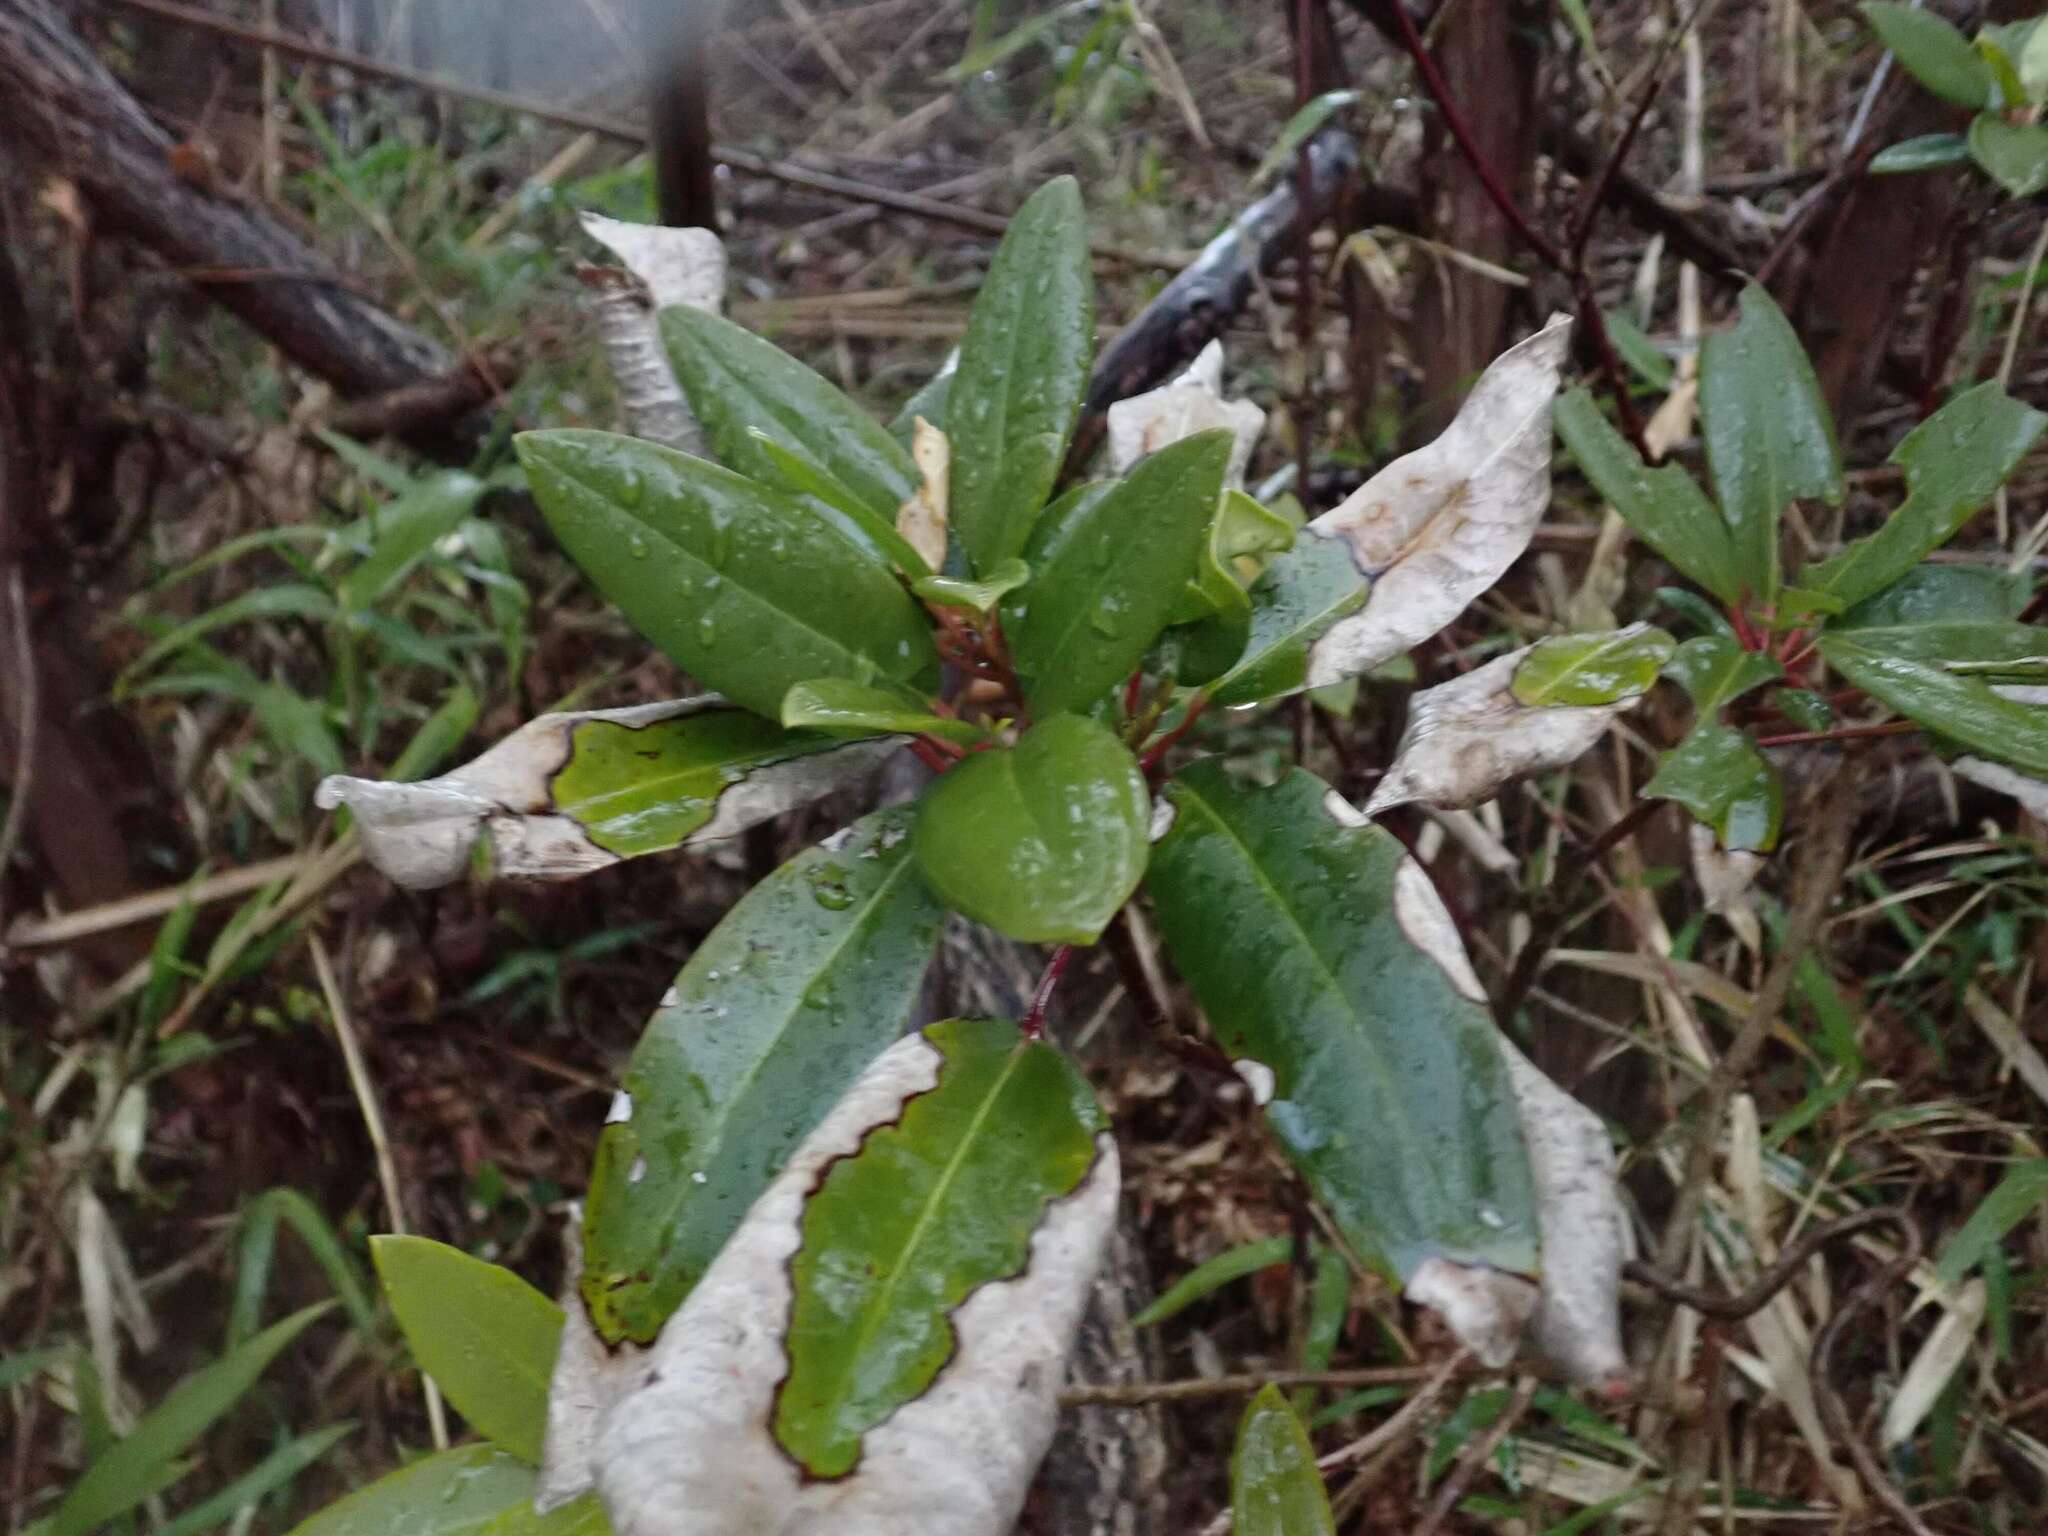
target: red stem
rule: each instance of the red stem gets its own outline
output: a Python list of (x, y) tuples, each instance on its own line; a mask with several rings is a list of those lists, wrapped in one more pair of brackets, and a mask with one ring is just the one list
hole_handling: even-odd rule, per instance
[(1052, 955), (1038, 982), (1026, 1013), (1020, 1025), (1020, 1032), (1028, 1039), (1036, 1040), (1043, 1037), (1047, 1010), (1052, 996), (1071, 961), (1074, 953), (1074, 945), (1061, 945)]
[(952, 760), (940, 753), (932, 741), (923, 737), (916, 737), (909, 742), (909, 749), (922, 762), (936, 773), (944, 773), (951, 766)]
[(1141, 768), (1150, 778), (1169, 750), (1187, 734), (1205, 711), (1209, 701), (1207, 695), (1200, 695), (1191, 704), (1182, 721), (1147, 749), (1140, 762)]
[(1899, 720), (1870, 725), (1833, 728), (1828, 730), (1798, 732), (1758, 739), (1756, 745), (1760, 748), (1822, 743), (1906, 734), (1921, 729), (1915, 722)]

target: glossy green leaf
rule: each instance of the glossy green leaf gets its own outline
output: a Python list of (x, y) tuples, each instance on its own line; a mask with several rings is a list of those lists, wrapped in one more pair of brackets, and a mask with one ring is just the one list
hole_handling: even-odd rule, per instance
[(356, 1424), (345, 1422), (287, 1440), (262, 1459), (257, 1465), (202, 1502), (182, 1512), (158, 1528), (154, 1536), (193, 1536), (228, 1523), (243, 1509), (259, 1505), (263, 1499), (285, 1487), (342, 1440), (354, 1432)]
[(251, 1388), (276, 1356), (313, 1322), (332, 1308), (331, 1302), (303, 1309), (226, 1353), (222, 1358), (184, 1378), (134, 1424), (134, 1428), (93, 1461), (52, 1515), (48, 1536), (81, 1536), (131, 1509), (163, 1488), (163, 1473)]
[(535, 496), (565, 549), (634, 625), (680, 666), (743, 706), (774, 720), (789, 686), (818, 677), (881, 678), (930, 687), (937, 679), (937, 657), (924, 616), (887, 566), (794, 498), (659, 445), (606, 433), (560, 430), (523, 433), (515, 441)]
[[(1974, 636), (1934, 637), (1907, 629), (1824, 634), (1821, 644), (1823, 657), (1849, 682), (1942, 737), (2036, 777), (2048, 777), (2048, 708), (2000, 696), (1987, 676), (1953, 672), (1939, 660), (1905, 653), (1941, 649), (1951, 662), (2012, 659), (2012, 646), (2024, 642), (2028, 626), (1929, 626), (1933, 629), (1979, 632)], [(2018, 654), (2048, 654), (2046, 646)], [(1966, 648), (1978, 652), (1973, 655), (1957, 654)]]
[(1247, 588), (1270, 564), (1272, 558), (1294, 547), (1300, 526), (1238, 489), (1225, 490), (1197, 563), (1196, 575), (1176, 602), (1154, 666), (1147, 668), (1172, 676), (1180, 685), (1194, 687), (1216, 682), (1239, 662), (1250, 640), (1253, 608)]
[(1536, 644), (1515, 671), (1510, 690), (1518, 703), (1533, 707), (1598, 706), (1646, 693), (1675, 652), (1675, 643), (1669, 634), (1657, 628), (1633, 628), (1615, 631), (1556, 636)]
[(1973, 119), (1968, 137), (1969, 151), (1980, 167), (2014, 199), (2030, 198), (2048, 186), (2048, 123), (2013, 124), (1997, 114), (1986, 112)]
[(889, 429), (892, 436), (907, 446), (913, 439), (917, 420), (922, 417), (927, 423), (943, 432), (947, 430), (947, 412), (957, 361), (956, 352), (935, 375), (917, 389), (892, 418)]
[(1333, 117), (1355, 105), (1363, 95), (1358, 89), (1336, 89), (1320, 93), (1295, 111), (1254, 170), (1248, 183), (1255, 188), (1283, 169), (1293, 164), (1300, 151)]
[(1935, 1265), (1936, 1278), (1951, 1288), (1959, 1283), (2020, 1224), (2048, 1209), (2048, 1160), (2034, 1159), (2014, 1163), (1943, 1247)]
[(530, 1501), (518, 1504), (498, 1516), (483, 1528), (479, 1536), (611, 1536), (612, 1528), (603, 1505), (597, 1495), (593, 1493), (584, 1495), (545, 1514), (538, 1513)]
[(1991, 497), (2048, 428), (2048, 416), (2007, 395), (1995, 381), (1986, 381), (1959, 395), (1908, 434), (1889, 459), (1905, 471), (1907, 498), (1877, 532), (1851, 543), (1837, 555), (1803, 570), (1800, 585), (1823, 591), (1845, 604), (1857, 603), (1891, 585), (1956, 534)]
[(1232, 438), (1218, 429), (1183, 439), (1142, 460), (1130, 475), (1094, 495), (1092, 487), (1062, 499), (1036, 529), (1026, 557), (1035, 577), (1020, 597), (1006, 606), (1004, 626), (1029, 703), (1038, 715), (1082, 710), (1132, 674), (1164, 627), (1196, 568), (1218, 509)]
[(775, 446), (812, 465), (893, 529), (897, 509), (917, 491), (921, 479), (906, 448), (831, 382), (768, 341), (707, 310), (679, 304), (662, 311), (660, 324), (671, 363), (714, 452), (731, 469), (758, 479), (776, 479), (781, 462), (770, 450)]
[(1716, 635), (1696, 637), (1677, 647), (1664, 671), (1687, 691), (1701, 720), (1712, 718), (1722, 707), (1756, 688), (1783, 676), (1783, 667), (1771, 654), (1744, 649), (1730, 638)]
[(1597, 491), (1644, 541), (1675, 568), (1726, 603), (1735, 603), (1741, 592), (1728, 526), (1685, 469), (1671, 462), (1651, 470), (1632, 447), (1608, 422), (1589, 392), (1583, 386), (1564, 393), (1555, 406), (1555, 423), (1561, 439)]
[(340, 1500), (294, 1528), (290, 1536), (481, 1536), (495, 1521), (520, 1508), (530, 1509), (536, 1482), (534, 1470), (516, 1458), (488, 1444), (473, 1444), (423, 1457)]
[(939, 576), (924, 577), (912, 583), (913, 595), (940, 606), (965, 608), (982, 614), (990, 613), (1004, 597), (1023, 586), (1031, 579), (1031, 568), (1022, 558), (999, 562), (983, 581)]
[(1993, 110), (2002, 110), (2025, 106), (2027, 102), (2027, 89), (2006, 46), (2010, 36), (2008, 28), (1995, 26), (1982, 29), (1974, 40), (1974, 47), (1991, 72), (1995, 87), (1994, 98), (1990, 105)]
[(1933, 10), (1891, 0), (1866, 0), (1861, 10), (1888, 49), (1896, 55), (1900, 65), (1930, 92), (1961, 107), (1983, 108), (1991, 101), (1993, 82), (1989, 68), (1965, 35)]
[(1369, 591), (1342, 540), (1302, 535), (1290, 551), (1277, 557), (1249, 590), (1251, 616), (1248, 636), (1236, 661), (1210, 688), (1215, 703), (1228, 706), (1248, 705), (1300, 691), (1306, 684), (1309, 649), (1335, 622), (1363, 608)]
[(1654, 389), (1669, 390), (1676, 379), (1676, 367), (1671, 358), (1622, 309), (1605, 311), (1604, 320), (1608, 333), (1618, 355), (1642, 382)]
[(1285, 1235), (1238, 1244), (1195, 1267), (1163, 1292), (1131, 1320), (1133, 1327), (1149, 1327), (1168, 1319), (1238, 1279), (1291, 1261), (1294, 1248), (1294, 1238)]
[(1914, 568), (1896, 582), (1858, 604), (1828, 626), (1831, 630), (1926, 625), (1949, 621), (1976, 622), (2016, 619), (2031, 595), (2024, 576), (1993, 567), (1925, 564)]
[(1888, 146), (1872, 158), (1867, 170), (1874, 175), (1909, 174), (1950, 167), (1968, 162), (1971, 156), (1966, 135), (1955, 133), (1937, 133), (1917, 136)]
[(1278, 1387), (1267, 1385), (1253, 1398), (1241, 1421), (1231, 1463), (1233, 1530), (1236, 1536), (1334, 1536), (1334, 1520), (1313, 1447), (1306, 1431)]
[(1093, 346), (1094, 312), (1092, 273), (1079, 188), (1071, 177), (1059, 177), (1038, 190), (1015, 215), (973, 306), (945, 407), (951, 448), (950, 522), (974, 575), (986, 575), (1004, 560), (1021, 555), (1039, 512), (1054, 487), (1086, 385)]
[(509, 1452), (537, 1465), (541, 1456), (549, 1384), (563, 1323), (561, 1308), (510, 1270), (425, 1238), (387, 1235), (371, 1238), (371, 1251), (384, 1291), (414, 1357), (460, 1414), (480, 1433)]
[(611, 1117), (598, 1142), (585, 1218), (582, 1293), (594, 1322), (605, 1339), (651, 1341), (789, 1154), (869, 1061), (900, 1033), (936, 943), (942, 916), (909, 859), (906, 810), (871, 815), (826, 846), (806, 851), (754, 887), (699, 946), (647, 1027), (628, 1065)]
[(893, 517), (883, 515), (809, 459), (756, 429), (750, 432), (767, 464), (759, 476), (767, 483), (812, 499), (829, 514), (837, 514), (835, 525), (913, 580), (930, 576), (930, 566), (911, 543), (897, 531)]
[(1146, 863), (1149, 795), (1136, 761), (1118, 738), (1091, 719), (1062, 714), (1029, 729), (1015, 746), (974, 754), (927, 789), (912, 838), (918, 862), (931, 886), (951, 907), (1020, 941), (1092, 944), (1141, 880)]
[(1274, 1075), (1267, 1122), (1356, 1251), (1383, 1260), (1403, 1281), (1432, 1256), (1528, 1274), (1537, 1268), (1535, 1200), (1521, 1124), (1490, 1017), (1460, 953), (1456, 978), (1439, 958), (1449, 921), (1426, 877), (1389, 833), (1361, 821), (1315, 777), (1296, 769), (1270, 788), (1248, 788), (1214, 759), (1195, 764), (1167, 786), (1175, 819), (1154, 853), (1148, 886), (1170, 954), (1199, 999), (1221, 1046), (1235, 1059), (1259, 1063)]
[(342, 608), (363, 609), (380, 600), (401, 582), (412, 566), (469, 516), (487, 488), (482, 480), (463, 472), (450, 470), (428, 475), (382, 507), (367, 523), (371, 552), (340, 579), (337, 592)]
[(1825, 650), (1851, 646), (1887, 656), (1928, 663), (1953, 672), (1973, 672), (2022, 679), (2036, 672), (2038, 659), (2048, 653), (2048, 628), (2007, 620), (1988, 619), (1980, 621), (1955, 620), (1927, 623), (1830, 629), (1823, 643)]
[(1775, 703), (1785, 716), (1804, 729), (1815, 731), (1827, 730), (1839, 723), (1832, 707), (1824, 697), (1810, 690), (1786, 688), (1779, 691), (1774, 698)]
[(1747, 734), (1705, 717), (1676, 747), (1661, 758), (1655, 775), (1642, 791), (1644, 797), (1670, 799), (1684, 806), (1696, 819), (1713, 829), (1723, 849), (1768, 853), (1776, 845), (1783, 817), (1783, 790), (1777, 774)]
[(986, 732), (968, 721), (937, 716), (925, 709), (916, 698), (891, 690), (835, 678), (797, 684), (785, 698), (782, 717), (786, 727), (811, 729), (835, 736), (861, 737), (879, 734), (928, 734), (972, 746), (987, 740)]
[(928, 1027), (924, 1036), (944, 1057), (935, 1086), (907, 1101), (899, 1120), (868, 1132), (857, 1152), (836, 1162), (803, 1209), (801, 1244), (790, 1264), (794, 1292), (788, 1333), (789, 1373), (778, 1390), (774, 1428), (777, 1439), (813, 1478), (841, 1477), (858, 1463), (864, 1434), (926, 1389), (953, 1355), (952, 1314), (978, 1287), (1019, 1274), (1028, 1259), (1031, 1237), (1051, 1203), (1075, 1190), (1095, 1163), (1101, 1116), (1090, 1088), (1069, 1060), (1044, 1041), (1027, 1040), (1008, 1022), (955, 1020)]
[(1810, 362), (1791, 325), (1765, 289), (1753, 282), (1741, 293), (1737, 325), (1706, 337), (1700, 355), (1700, 409), (1708, 459), (1728, 528), (1735, 577), (1752, 597), (1769, 603), (1779, 586), (1778, 527), (1783, 510), (1794, 500), (1815, 497), (1833, 506), (1842, 500), (1844, 485), (1834, 430)]
[(836, 740), (819, 733), (793, 733), (742, 709), (709, 707), (667, 720), (637, 726), (609, 720), (583, 720), (571, 728), (569, 757), (550, 782), (549, 811), (571, 818), (598, 847), (623, 858), (672, 849), (713, 820), (722, 796), (758, 770), (834, 748)]

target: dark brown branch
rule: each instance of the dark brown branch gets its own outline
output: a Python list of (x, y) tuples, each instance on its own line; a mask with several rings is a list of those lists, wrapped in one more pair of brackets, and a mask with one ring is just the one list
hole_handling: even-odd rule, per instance
[(487, 356), (462, 363), (452, 369), (385, 392), (340, 405), (328, 414), (324, 424), (343, 434), (362, 439), (390, 436), (409, 438), (442, 433), (464, 417), (498, 399), (518, 375), (522, 362), (510, 349), (496, 349)]

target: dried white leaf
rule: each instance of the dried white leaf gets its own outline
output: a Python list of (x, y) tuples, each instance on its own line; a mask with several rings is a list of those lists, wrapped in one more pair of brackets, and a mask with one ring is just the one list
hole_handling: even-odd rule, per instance
[(1721, 848), (1712, 827), (1692, 821), (1687, 832), (1693, 872), (1707, 911), (1721, 916), (1729, 924), (1746, 950), (1757, 952), (1762, 938), (1754, 884), (1766, 861), (1765, 856), (1748, 850), (1728, 850)]
[(651, 1346), (634, 1385), (601, 1421), (596, 1454), (598, 1486), (618, 1536), (1004, 1536), (1011, 1529), (1054, 1428), (1062, 1369), (1115, 1216), (1119, 1174), (1113, 1141), (1104, 1134), (1097, 1163), (1077, 1190), (1052, 1205), (1035, 1233), (1024, 1273), (980, 1288), (953, 1314), (956, 1352), (930, 1388), (865, 1435), (857, 1469), (836, 1480), (806, 1479), (772, 1436), (775, 1394), (787, 1368), (783, 1335), (793, 1302), (789, 1262), (799, 1245), (803, 1204), (830, 1162), (855, 1152), (870, 1129), (897, 1117), (905, 1101), (935, 1086), (942, 1058), (921, 1036), (912, 1034), (879, 1057), (803, 1143)]
[[(371, 863), (398, 885), (426, 889), (459, 879), (468, 867), (480, 836), (489, 835), (495, 869), (510, 878), (569, 879), (621, 861), (619, 855), (597, 845), (573, 817), (557, 813), (551, 783), (572, 755), (574, 731), (588, 722), (607, 722), (634, 729), (728, 705), (715, 695), (612, 710), (567, 712), (539, 716), (471, 762), (435, 779), (407, 784), (331, 775), (315, 791), (320, 808), (350, 807)], [(813, 800), (875, 766), (896, 746), (895, 738), (882, 738), (762, 765), (724, 788), (711, 819), (681, 841), (683, 847), (721, 840), (797, 805)]]
[(1883, 1418), (1880, 1439), (1887, 1450), (1907, 1442), (1932, 1410), (1952, 1377), (1967, 1358), (1977, 1330), (1987, 1314), (1988, 1292), (1983, 1279), (1973, 1279), (1960, 1288), (1912, 1362)]
[(1525, 549), (1549, 501), (1553, 403), (1572, 323), (1562, 314), (1497, 359), (1481, 376), (1451, 424), (1433, 443), (1395, 460), (1337, 507), (1309, 524), (1309, 534), (1343, 540), (1358, 571), (1373, 583), (1365, 608), (1334, 625), (1311, 648), (1306, 685), (1320, 687), (1373, 669), (1438, 632), (1500, 578)]
[(2014, 798), (2030, 816), (2048, 824), (2048, 782), (2025, 775), (2004, 765), (1969, 756), (1954, 759), (1950, 766), (1959, 777)]
[(608, 269), (583, 274), (593, 293), (595, 319), (620, 396), (627, 425), (632, 434), (688, 453), (704, 453), (702, 432), (673, 373), (659, 329), (657, 311), (672, 304), (721, 311), (727, 272), (723, 244), (713, 231), (629, 224), (587, 212), (583, 217), (585, 231), (623, 260), (630, 277)]
[[(602, 1417), (640, 1376), (647, 1351), (629, 1341), (608, 1350), (592, 1326), (577, 1285), (582, 1270), (581, 1207), (573, 1207), (563, 1225), (564, 1281), (561, 1299), (565, 1319), (550, 1383), (541, 1464), (534, 1497), (535, 1509), (543, 1515), (589, 1492), (595, 1485), (595, 1452)], [(630, 1100), (622, 1091), (626, 1112), (620, 1115), (617, 1099), (606, 1123), (630, 1118)]]
[(1222, 391), (1223, 348), (1220, 340), (1211, 340), (1184, 373), (1159, 388), (1113, 403), (1107, 411), (1107, 446), (1111, 470), (1120, 475), (1128, 472), (1141, 458), (1202, 431), (1219, 428), (1232, 432), (1233, 445), (1226, 472), (1226, 487), (1241, 488), (1248, 461), (1265, 424), (1265, 412), (1249, 400), (1225, 400)]
[(702, 227), (674, 228), (615, 220), (593, 212), (584, 212), (580, 218), (586, 234), (612, 252), (647, 287), (657, 309), (678, 305), (718, 312), (723, 310), (728, 262), (722, 240), (714, 231)]
[[(1511, 686), (1517, 670), (1534, 645), (1499, 657), (1463, 676), (1414, 695), (1395, 758), (1364, 808), (1369, 817), (1414, 801), (1439, 809), (1467, 808), (1484, 803), (1513, 779), (1567, 765), (1595, 745), (1619, 714), (1640, 703), (1640, 693), (1598, 706), (1527, 706), (1515, 698)], [(1639, 624), (1621, 633), (1628, 635), (1648, 627)]]
[(1393, 883), (1394, 914), (1398, 925), (1407, 939), (1440, 967), (1457, 990), (1471, 1001), (1486, 1004), (1487, 996), (1474, 969), (1454, 921), (1429, 874), (1411, 855), (1398, 863)]
[(1403, 1288), (1406, 1299), (1435, 1311), (1456, 1339), (1490, 1368), (1501, 1369), (1514, 1358), (1538, 1305), (1538, 1288), (1519, 1276), (1482, 1266), (1469, 1266), (1434, 1256), (1420, 1264)]
[(896, 522), (897, 531), (936, 573), (944, 570), (948, 544), (950, 444), (946, 435), (920, 415), (914, 419), (911, 454), (923, 482), (915, 495), (901, 503)]

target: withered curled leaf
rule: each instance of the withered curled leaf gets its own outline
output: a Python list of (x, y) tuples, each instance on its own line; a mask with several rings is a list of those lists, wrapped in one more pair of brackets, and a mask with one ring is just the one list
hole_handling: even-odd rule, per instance
[(426, 889), (456, 880), (468, 867), (485, 837), (494, 871), (515, 878), (569, 879), (638, 855), (722, 839), (835, 789), (878, 764), (894, 746), (893, 737), (847, 743), (817, 733), (788, 731), (710, 696), (617, 709), (540, 715), (471, 762), (435, 779), (408, 784), (334, 775), (320, 783), (315, 801), (328, 810), (345, 804), (354, 815), (370, 861), (399, 885)]
[(1549, 501), (1553, 406), (1571, 327), (1571, 317), (1558, 314), (1541, 330), (1504, 353), (1482, 374), (1449, 427), (1431, 443), (1392, 462), (1338, 506), (1310, 523), (1308, 533), (1343, 542), (1356, 569), (1373, 584), (1364, 607), (1326, 631), (1310, 650), (1307, 686), (1320, 687), (1371, 670), (1438, 632), (1500, 578), (1525, 549)]
[(1222, 392), (1223, 347), (1220, 340), (1211, 340), (1185, 371), (1162, 387), (1112, 403), (1107, 412), (1107, 445), (1112, 473), (1125, 475), (1141, 458), (1202, 431), (1218, 428), (1230, 431), (1234, 437), (1225, 475), (1226, 487), (1241, 488), (1250, 456), (1265, 423), (1265, 411), (1246, 399), (1226, 400)]

